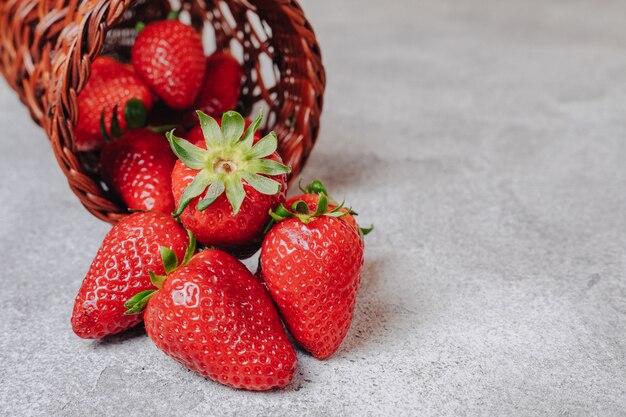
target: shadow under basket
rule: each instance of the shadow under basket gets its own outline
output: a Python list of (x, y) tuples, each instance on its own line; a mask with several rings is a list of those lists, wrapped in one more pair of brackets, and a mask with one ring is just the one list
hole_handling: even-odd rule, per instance
[(98, 218), (114, 224), (129, 213), (127, 208), (108, 192), (97, 171), (98, 154), (76, 152), (74, 145), (74, 128), (78, 119), (77, 97), (89, 78), (91, 62), (102, 53), (128, 59), (136, 35), (135, 24), (163, 19), (174, 8), (181, 10), (181, 20), (203, 31), (206, 52), (229, 51), (245, 68), (238, 111), (254, 118), (260, 109), (264, 109), (265, 121), (261, 131), (275, 131), (279, 139), (279, 152), (285, 162), (292, 167), (292, 180), (301, 171), (313, 147), (318, 134), (325, 86), (325, 75), (319, 46), (312, 28), (296, 0), (196, 0), (172, 2), (164, 0), (3, 0), (0, 6), (0, 70), (28, 108), (33, 119), (45, 129), (58, 162), (71, 188), (86, 208)]

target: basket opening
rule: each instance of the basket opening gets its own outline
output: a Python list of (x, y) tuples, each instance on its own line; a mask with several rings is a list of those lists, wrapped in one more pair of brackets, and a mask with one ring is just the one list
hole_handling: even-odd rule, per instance
[[(117, 4), (118, 8), (131, 3), (119, 16), (107, 8), (112, 4), (104, 0), (94, 7), (85, 2), (85, 13), (68, 10), (70, 16), (77, 14), (58, 49), (49, 52), (54, 56), (54, 66), (59, 69), (52, 84), (56, 87), (46, 92), (47, 97), (57, 110), (47, 115), (46, 126), (58, 160), (72, 188), (89, 211), (103, 220), (115, 222), (128, 214), (126, 207), (109, 192), (109, 188), (102, 181), (98, 172), (99, 152), (76, 152), (73, 134), (76, 127), (71, 125), (78, 120), (76, 98), (86, 83), (90, 72), (88, 56), (93, 60), (99, 55), (108, 55), (123, 61), (129, 61), (131, 49), (137, 34), (135, 28), (137, 21), (147, 23), (165, 18), (170, 11), (182, 7), (181, 20), (202, 31), (206, 55), (216, 51), (229, 51), (242, 65), (244, 72), (238, 111), (253, 119), (262, 108), (266, 121), (261, 128), (263, 132), (274, 130), (279, 138), (279, 151), (296, 176), (305, 163), (317, 136), (325, 82), (325, 76), (316, 40), (297, 1), (281, 2), (274, 0), (136, 0)], [(80, 27), (81, 19), (90, 18), (89, 24)], [(90, 29), (81, 32), (78, 27)], [(81, 42), (75, 42), (78, 35)]]
[[(244, 71), (240, 101), (237, 110), (246, 116), (254, 118), (262, 110), (265, 116), (261, 131), (266, 133), (274, 128), (279, 121), (278, 112), (282, 107), (281, 98), (278, 91), (281, 75), (279, 59), (272, 41), (272, 31), (270, 25), (257, 14), (255, 10), (245, 9), (231, 1), (216, 1), (216, 7), (207, 11), (196, 2), (138, 0), (133, 6), (124, 12), (117, 23), (107, 30), (100, 55), (110, 56), (124, 62), (130, 62), (130, 52), (137, 35), (135, 27), (138, 22), (148, 23), (166, 18), (170, 10), (180, 10), (180, 21), (197, 27), (201, 26), (206, 56), (216, 51), (227, 51), (242, 64)], [(99, 176), (99, 152), (81, 152), (77, 155), (85, 170), (113, 202), (123, 207), (122, 202), (109, 192), (109, 187)], [(285, 126), (290, 126), (290, 121), (286, 120)], [(293, 96), (287, 92), (288, 97)]]

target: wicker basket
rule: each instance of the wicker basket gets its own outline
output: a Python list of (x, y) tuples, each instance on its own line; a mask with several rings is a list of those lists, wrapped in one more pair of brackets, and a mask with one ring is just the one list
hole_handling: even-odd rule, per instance
[[(95, 168), (96, 155), (74, 152), (73, 132), (78, 116), (77, 97), (89, 77), (91, 62), (102, 53), (127, 57), (136, 34), (134, 28), (136, 21), (148, 22), (162, 18), (174, 7), (181, 7), (181, 3), (161, 0), (1, 0), (0, 5), (0, 70), (28, 108), (32, 117), (48, 134), (56, 157), (72, 189), (87, 209), (97, 217), (113, 224), (127, 214), (127, 209), (108, 193)], [(296, 0), (183, 0), (181, 17), (197, 28), (205, 27), (205, 36), (213, 35), (216, 50), (230, 50), (243, 63), (245, 76), (239, 110), (248, 115), (263, 106), (266, 111), (266, 123), (263, 130), (275, 130), (280, 140), (279, 151), (286, 163), (292, 166), (292, 178), (299, 173), (314, 145), (318, 132), (325, 85), (325, 75), (320, 52), (313, 30)]]

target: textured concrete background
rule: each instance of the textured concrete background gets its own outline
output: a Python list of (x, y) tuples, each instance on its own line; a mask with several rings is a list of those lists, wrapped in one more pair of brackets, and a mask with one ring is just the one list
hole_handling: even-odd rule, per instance
[(300, 370), (290, 390), (261, 394), (236, 391), (200, 378), (167, 359), (139, 330), (102, 342), (82, 341), (72, 334), (69, 321), (73, 298), (108, 226), (89, 216), (69, 190), (41, 131), (31, 123), (25, 110), (4, 83), (0, 83), (0, 247), (3, 267), (0, 276), (0, 414), (8, 416), (50, 415), (61, 416), (121, 415), (216, 415), (338, 416), (389, 415), (626, 416), (626, 115), (626, 5), (622, 0), (418, 1), (306, 0), (303, 4), (321, 39), (329, 78), (323, 133), (303, 177), (324, 179), (337, 196), (347, 196), (365, 223), (374, 222), (378, 230), (367, 239), (366, 265), (354, 325), (338, 354), (322, 363), (299, 351)]

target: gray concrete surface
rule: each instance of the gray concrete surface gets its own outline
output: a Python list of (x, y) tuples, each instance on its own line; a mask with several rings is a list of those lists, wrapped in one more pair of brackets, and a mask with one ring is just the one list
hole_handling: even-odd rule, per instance
[(31, 123), (25, 110), (4, 83), (0, 83), (0, 247), (3, 267), (0, 273), (0, 416), (152, 415), (157, 416), (419, 416), (626, 416), (626, 5), (622, 0), (418, 1), (306, 0), (303, 5), (318, 31), (327, 64), (329, 81), (322, 135), (303, 177), (322, 177), (337, 196), (347, 196), (365, 223), (374, 222), (378, 230), (367, 239), (366, 267), (353, 326), (339, 353), (322, 363), (299, 351), (300, 369), (290, 390), (261, 394), (231, 390), (192, 374), (162, 355), (139, 330), (102, 342), (82, 341), (72, 334), (68, 320), (76, 290), (109, 226), (92, 218), (79, 204), (66, 185), (41, 131)]

